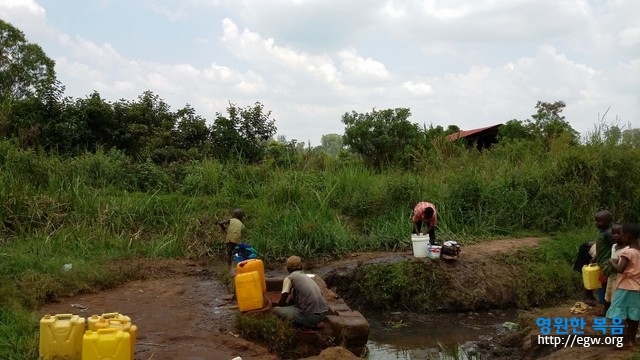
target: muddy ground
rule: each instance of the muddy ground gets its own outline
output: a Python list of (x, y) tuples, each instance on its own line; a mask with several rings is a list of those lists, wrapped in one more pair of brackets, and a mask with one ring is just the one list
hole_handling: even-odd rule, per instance
[(225, 287), (215, 278), (212, 266), (207, 262), (168, 260), (149, 261), (137, 261), (136, 266), (141, 266), (149, 279), (130, 282), (112, 290), (66, 298), (57, 303), (48, 304), (41, 310), (41, 314), (71, 313), (88, 317), (93, 314), (116, 312), (129, 316), (138, 328), (135, 359), (187, 359), (191, 360), (208, 359), (231, 359), (239, 355), (244, 360), (272, 360), (278, 358), (269, 354), (266, 348), (240, 338), (234, 331), (235, 304)]
[[(108, 291), (80, 295), (48, 304), (40, 310), (40, 315), (46, 314), (72, 313), (87, 317), (93, 314), (117, 312), (130, 316), (138, 328), (135, 359), (142, 360), (182, 359), (187, 360), (213, 359), (230, 360), (238, 356), (245, 360), (266, 360), (279, 359), (263, 345), (253, 343), (239, 337), (234, 325), (238, 310), (232, 296), (216, 274), (227, 270), (225, 266), (209, 259), (199, 261), (179, 260), (139, 260), (118, 264), (113, 266), (134, 267), (143, 272), (145, 280), (134, 281)], [(521, 344), (514, 334), (504, 340), (479, 343), (484, 355), (482, 359), (537, 358), (624, 359), (632, 355), (632, 351), (617, 351), (610, 348), (564, 349), (555, 352), (507, 351), (501, 344), (520, 347), (528, 344)], [(466, 246), (459, 261), (476, 262), (499, 253), (514, 251), (523, 247), (537, 246), (539, 238), (523, 238), (488, 241)], [(310, 268), (320, 275), (331, 270), (348, 268), (360, 263), (399, 261), (412, 257), (410, 252), (397, 253), (358, 253), (338, 261), (326, 263), (309, 263)], [(352, 354), (342, 348), (332, 348), (323, 352), (317, 359), (348, 359)], [(545, 310), (553, 316), (570, 317), (569, 306)], [(270, 269), (271, 274), (283, 274), (284, 268)]]

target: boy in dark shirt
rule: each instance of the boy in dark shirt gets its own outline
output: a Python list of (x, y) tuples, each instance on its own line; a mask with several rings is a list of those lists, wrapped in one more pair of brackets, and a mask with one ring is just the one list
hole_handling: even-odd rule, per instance
[[(595, 224), (598, 231), (598, 237), (596, 241), (596, 255), (591, 261), (591, 263), (597, 263), (600, 267), (602, 272), (611, 257), (611, 250), (614, 242), (611, 230), (611, 226), (613, 221), (613, 217), (611, 212), (604, 210), (596, 213), (595, 218)], [(600, 303), (604, 305), (604, 314), (608, 309), (611, 303), (606, 301), (605, 300), (604, 296), (607, 285), (608, 274), (600, 273), (602, 274), (601, 278), (602, 287), (598, 291)]]

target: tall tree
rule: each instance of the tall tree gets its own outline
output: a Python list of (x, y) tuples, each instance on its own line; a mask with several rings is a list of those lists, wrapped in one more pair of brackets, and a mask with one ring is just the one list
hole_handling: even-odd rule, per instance
[(116, 131), (114, 135), (114, 142), (117, 148), (123, 150), (128, 156), (150, 158), (156, 163), (165, 163), (171, 160), (167, 156), (166, 151), (172, 140), (171, 136), (176, 123), (176, 114), (171, 112), (168, 105), (161, 98), (150, 91), (146, 91), (133, 102), (122, 100), (114, 104), (113, 109), (116, 122)]
[(205, 119), (195, 113), (195, 111), (188, 103), (184, 108), (179, 110), (177, 113), (178, 120), (175, 130), (174, 128), (177, 147), (184, 150), (196, 149), (204, 155), (205, 149), (209, 141), (210, 135), (210, 129), (207, 127)]
[(379, 170), (386, 165), (408, 165), (410, 161), (410, 150), (420, 144), (420, 134), (418, 126), (407, 119), (411, 116), (409, 108), (395, 108), (397, 109), (375, 110), (370, 113), (361, 114), (354, 111), (343, 115), (342, 121), (345, 125), (344, 144), (348, 146), (350, 150), (362, 156), (366, 164)]
[(338, 134), (326, 134), (321, 137), (321, 144), (319, 150), (323, 151), (332, 156), (337, 156), (339, 152), (343, 149), (344, 145), (343, 136)]
[(530, 119), (523, 121), (514, 119), (507, 122), (499, 131), (500, 142), (506, 142), (516, 140), (527, 140), (536, 141), (542, 144), (548, 149), (553, 141), (560, 138), (566, 139), (570, 144), (575, 145), (579, 143), (579, 133), (573, 129), (562, 114), (566, 104), (562, 101), (558, 101), (551, 103), (538, 101), (535, 108), (537, 109), (536, 113), (532, 115)]
[(0, 100), (9, 98), (18, 100), (36, 96), (42, 100), (58, 99), (63, 92), (63, 88), (57, 80), (54, 67), (56, 63), (46, 55), (39, 45), (27, 42), (23, 32), (10, 24), (0, 19)]
[(622, 134), (622, 143), (626, 145), (629, 145), (636, 148), (640, 147), (640, 129), (638, 128), (633, 128), (625, 130), (624, 130)]
[(573, 144), (577, 144), (579, 139), (579, 133), (573, 129), (569, 123), (565, 119), (562, 112), (567, 105), (562, 101), (558, 101), (551, 103), (538, 101), (536, 105), (537, 112), (532, 117), (528, 124), (534, 137), (542, 139), (548, 146), (552, 140), (564, 136)]
[(0, 136), (17, 136), (23, 145), (30, 146), (38, 144), (42, 139), (43, 129), (50, 120), (58, 117), (59, 111), (58, 101), (61, 97), (64, 89), (56, 78), (54, 67), (54, 61), (47, 57), (39, 45), (30, 43), (26, 40), (24, 33), (7, 22), (0, 19)]
[(498, 132), (498, 137), (500, 142), (504, 142), (522, 140), (533, 140), (534, 138), (529, 129), (524, 122), (516, 119), (508, 120), (503, 126), (501, 126)]
[(445, 129), (439, 125), (434, 127), (431, 123), (428, 128), (424, 125), (424, 136), (427, 141), (431, 141), (437, 138), (442, 137), (459, 132), (460, 130), (459, 126), (451, 124)]
[(257, 162), (263, 159), (268, 142), (275, 134), (277, 130), (275, 124), (275, 120), (271, 119), (271, 111), (265, 111), (263, 103), (257, 102), (252, 106), (241, 108), (230, 102), (227, 108), (227, 116), (220, 113), (216, 113), (216, 118), (211, 128), (211, 138), (215, 153), (220, 157), (228, 159), (232, 158), (245, 160), (251, 163)]
[(77, 99), (75, 103), (76, 110), (85, 124), (87, 134), (82, 140), (82, 145), (89, 150), (94, 150), (100, 147), (109, 149), (115, 145), (115, 141), (116, 128), (118, 124), (115, 118), (112, 104), (103, 99), (98, 92), (94, 91), (91, 95), (84, 99)]
[[(97, 92), (93, 92), (89, 97), (82, 99), (65, 98), (56, 103), (58, 111), (50, 111), (42, 127), (44, 137), (40, 143), (43, 147), (57, 149), (57, 153), (72, 155), (87, 151), (93, 152), (98, 148), (108, 149), (112, 147), (115, 130), (115, 123), (111, 104), (102, 99)], [(51, 110), (56, 107), (51, 105)]]

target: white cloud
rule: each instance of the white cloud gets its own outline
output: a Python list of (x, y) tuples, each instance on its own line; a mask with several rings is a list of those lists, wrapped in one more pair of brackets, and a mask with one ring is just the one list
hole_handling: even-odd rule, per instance
[(123, 66), (127, 61), (113, 48), (111, 44), (107, 43), (100, 45), (94, 43), (79, 36), (73, 39), (66, 35), (60, 35), (59, 38), (60, 43), (68, 49), (76, 58), (105, 66)]
[(40, 15), (44, 15), (44, 9), (40, 6), (33, 0), (0, 0), (0, 6), (5, 10), (1, 12), (4, 16), (5, 13), (10, 13), (17, 10), (19, 11), (23, 11), (25, 10), (32, 14)]
[(407, 81), (403, 83), (403, 85), (412, 95), (419, 96), (427, 96), (432, 94), (433, 93), (433, 89), (431, 85), (421, 82), (419, 82), (415, 83), (411, 81)]
[(188, 9), (184, 6), (188, 4), (182, 4), (179, 6), (174, 7), (170, 7), (164, 4), (151, 3), (150, 5), (153, 10), (158, 13), (172, 22), (175, 22), (180, 20), (184, 20), (189, 18), (189, 14)]
[(406, 10), (402, 6), (395, 3), (391, 0), (389, 0), (383, 4), (381, 8), (380, 13), (383, 18), (388, 18), (396, 20), (403, 18), (407, 16)]
[(429, 106), (419, 112), (432, 110), (440, 115), (440, 124), (457, 124), (464, 128), (474, 128), (507, 121), (512, 118), (527, 119), (535, 112), (534, 106), (538, 100), (550, 102), (561, 100), (567, 104), (566, 113), (568, 121), (579, 131), (585, 131), (591, 127), (598, 111), (604, 111), (612, 101), (617, 101), (604, 89), (607, 79), (602, 73), (586, 65), (572, 61), (551, 46), (542, 45), (533, 57), (525, 57), (495, 68), (483, 67), (474, 67), (465, 73), (449, 74), (432, 78), (430, 82), (434, 89), (433, 94), (428, 101)]
[(471, 3), (454, 5), (452, 7), (452, 3), (446, 4), (442, 3), (438, 4), (438, 1), (432, 0), (428, 0), (423, 2), (421, 7), (423, 12), (426, 14), (441, 20), (445, 20), (458, 19), (462, 18), (466, 16), (473, 11), (475, 6)]
[(637, 47), (640, 43), (640, 26), (635, 26), (633, 27), (629, 27), (619, 32), (619, 42), (621, 46), (630, 47)]
[(377, 80), (383, 80), (390, 79), (391, 76), (385, 65), (378, 61), (368, 58), (364, 58), (358, 55), (357, 51), (354, 49), (348, 49), (339, 52), (338, 54), (342, 61), (341, 66), (342, 70), (349, 76), (356, 78), (367, 78)]
[(46, 13), (45, 9), (33, 0), (0, 0), (0, 19), (8, 22), (27, 34), (27, 41), (33, 41), (33, 34), (37, 38), (47, 33), (45, 22), (46, 18)]
[[(611, 113), (635, 121), (640, 115), (640, 100), (636, 94), (640, 86), (640, 31), (637, 22), (640, 2), (633, 0), (613, 0), (602, 2), (583, 0), (367, 0), (305, 0), (170, 0), (127, 7), (143, 26), (153, 19), (155, 26), (170, 26), (172, 39), (149, 37), (130, 44), (116, 32), (100, 28), (100, 21), (90, 28), (74, 28), (75, 23), (67, 23), (54, 0), (0, 0), (0, 15), (24, 31), (29, 39), (42, 45), (55, 61), (57, 74), (71, 96), (84, 97), (97, 89), (106, 100), (131, 99), (150, 89), (176, 109), (188, 103), (210, 122), (216, 112), (225, 111), (229, 101), (244, 107), (260, 100), (272, 114), (281, 135), (318, 144), (321, 134), (342, 132), (341, 116), (344, 112), (403, 107), (411, 108), (413, 122), (441, 125), (456, 124), (463, 128), (481, 127), (515, 118), (525, 119), (535, 112), (536, 101), (566, 101), (566, 118), (580, 131), (591, 128), (597, 116), (611, 106)], [(69, 16), (78, 16), (89, 9), (104, 14), (118, 14), (117, 2), (78, 2)], [(148, 45), (163, 42), (162, 59)]]
[(247, 29), (240, 32), (236, 24), (231, 19), (224, 19), (222, 23), (224, 32), (221, 41), (239, 58), (253, 65), (268, 69), (275, 65), (286, 67), (289, 71), (294, 70), (305, 71), (325, 79), (327, 81), (332, 81), (335, 77), (336, 71), (331, 61), (327, 58), (323, 56), (311, 56), (305, 53), (275, 45), (275, 41), (271, 38), (265, 39), (258, 34)]
[[(294, 86), (308, 85), (310, 81), (323, 83), (323, 86), (332, 85), (339, 86), (338, 71), (329, 57), (325, 55), (313, 55), (276, 45), (273, 39), (264, 39), (258, 34), (247, 29), (240, 32), (236, 24), (229, 19), (223, 19), (224, 34), (221, 39), (224, 45), (236, 56), (249, 64), (253, 67), (269, 74), (272, 78), (281, 80), (285, 85)], [(298, 77), (299, 81), (295, 81), (293, 77)]]

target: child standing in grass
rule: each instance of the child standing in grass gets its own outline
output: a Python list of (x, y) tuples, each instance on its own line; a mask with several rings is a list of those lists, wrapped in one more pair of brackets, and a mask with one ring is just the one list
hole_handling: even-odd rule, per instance
[[(608, 277), (605, 295), (605, 313), (608, 311), (616, 289), (616, 282), (617, 274), (608, 262), (605, 266), (605, 273)], [(628, 246), (623, 245), (621, 235), (622, 224), (616, 222), (611, 228), (612, 237), (614, 241), (611, 251), (611, 260), (617, 260), (619, 256), (622, 251), (628, 248)]]
[(606, 314), (607, 319), (619, 318), (626, 320), (627, 340), (629, 346), (633, 347), (638, 328), (640, 317), (640, 248), (638, 241), (640, 234), (640, 228), (635, 224), (628, 223), (621, 226), (621, 241), (623, 246), (629, 247), (621, 251), (617, 260), (610, 259), (609, 262), (617, 274), (616, 283), (616, 288), (611, 305)]
[(226, 239), (227, 261), (229, 266), (231, 266), (233, 259), (233, 252), (236, 245), (242, 242), (242, 232), (245, 227), (242, 221), (245, 215), (244, 211), (241, 209), (235, 209), (233, 213), (233, 217), (229, 219), (223, 221), (217, 222), (222, 231), (226, 232)]

